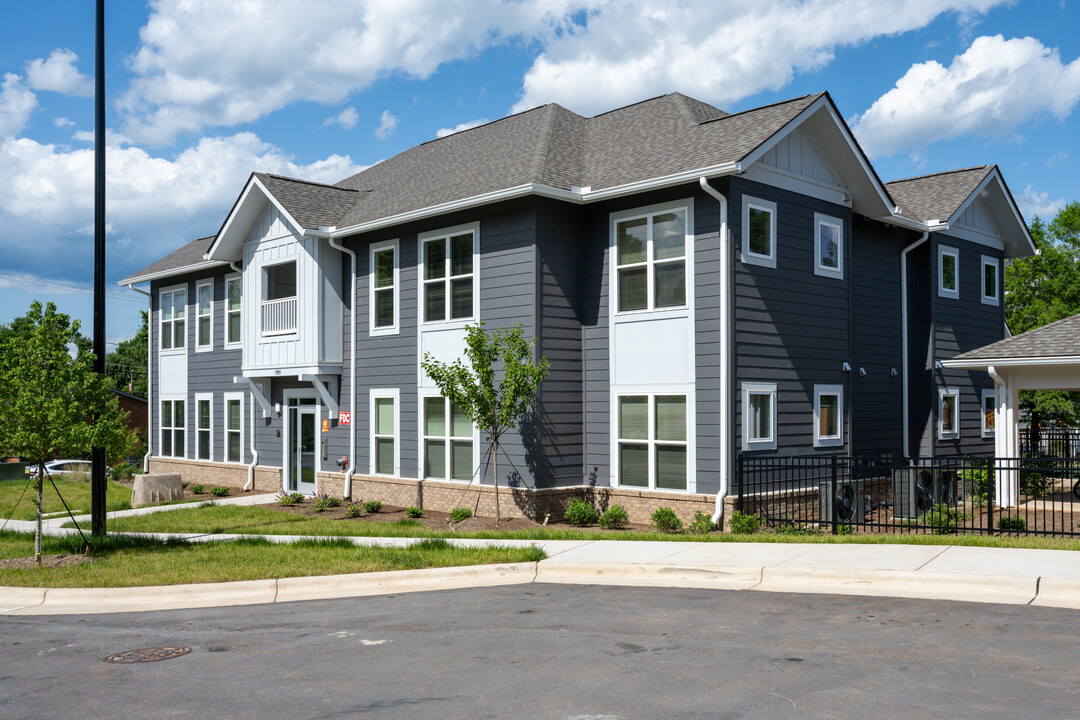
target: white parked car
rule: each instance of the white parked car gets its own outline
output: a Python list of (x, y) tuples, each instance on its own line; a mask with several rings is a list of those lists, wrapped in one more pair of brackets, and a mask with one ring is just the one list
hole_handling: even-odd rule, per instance
[[(92, 471), (92, 462), (85, 460), (76, 460), (63, 459), (59, 460), (55, 460), (45, 463), (45, 473), (49, 476), (63, 475), (77, 473), (89, 475)], [(36, 477), (38, 473), (38, 465), (26, 465), (26, 473), (32, 477)]]

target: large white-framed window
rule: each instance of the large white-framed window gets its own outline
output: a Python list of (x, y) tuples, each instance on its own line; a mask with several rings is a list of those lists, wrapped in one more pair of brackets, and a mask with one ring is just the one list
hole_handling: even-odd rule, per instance
[(938, 296), (946, 298), (959, 299), (959, 250), (950, 246), (938, 245)]
[(814, 213), (815, 233), (815, 275), (843, 279), (843, 220), (822, 214)]
[(814, 385), (814, 447), (829, 447), (842, 446), (844, 442), (843, 437), (844, 414), (843, 385)]
[(996, 258), (983, 255), (980, 262), (981, 272), (981, 299), (982, 303), (995, 306), (999, 306), (1000, 289), (1000, 261)]
[(242, 275), (234, 274), (225, 277), (226, 288), (225, 299), (225, 347), (240, 347), (242, 342), (241, 329), (241, 316), (243, 287), (242, 282)]
[(223, 425), (224, 461), (230, 463), (242, 463), (244, 450), (244, 393), (224, 393), (224, 421)]
[(185, 348), (186, 332), (185, 324), (186, 312), (186, 286), (178, 286), (159, 290), (159, 303), (160, 329), (159, 334), (161, 351), (180, 351)]
[(288, 261), (262, 266), (262, 277), (261, 331), (263, 336), (294, 334), (297, 330), (298, 299), (297, 294), (297, 260)]
[(981, 392), (981, 434), (983, 438), (992, 438), (995, 436), (996, 414), (996, 391), (993, 389), (983, 389)]
[(213, 461), (213, 395), (209, 393), (195, 393), (195, 405), (196, 435), (195, 454), (197, 460)]
[(777, 207), (775, 202), (760, 199), (744, 195), (742, 199), (742, 259), (743, 263), (776, 268), (777, 234)]
[(395, 334), (399, 333), (399, 286), (400, 282), (399, 261), (399, 243), (396, 239), (389, 242), (373, 245), (370, 249), (370, 296), (369, 301), (370, 309), (369, 334), (373, 336)]
[(436, 395), (421, 397), (422, 472), (425, 479), (471, 480), (476, 470), (476, 435), (473, 424), (459, 407)]
[(419, 268), (422, 323), (466, 322), (478, 317), (478, 305), (479, 223), (473, 223), (452, 228), (421, 234), (419, 238), (420, 249)]
[(196, 352), (208, 352), (213, 350), (213, 279), (196, 282)]
[(637, 487), (661, 490), (685, 491), (689, 490), (690, 452), (688, 425), (689, 407), (688, 396), (683, 394), (637, 393), (616, 396), (617, 438), (616, 476), (620, 487)]
[(394, 389), (374, 389), (370, 391), (371, 443), (370, 452), (371, 464), (370, 471), (373, 475), (400, 476), (400, 431), (399, 408), (399, 389)]
[(184, 399), (179, 398), (161, 399), (159, 420), (160, 432), (159, 442), (160, 456), (184, 458), (186, 454), (185, 429), (186, 425), (186, 403)]
[(938, 438), (945, 440), (958, 439), (960, 424), (959, 416), (960, 404), (960, 394), (958, 388), (948, 387), (939, 388), (938, 417)]
[(681, 203), (673, 203), (612, 214), (612, 242), (615, 270), (613, 304), (617, 314), (688, 307), (689, 284), (688, 279), (691, 269), (692, 236), (688, 219), (691, 206)]
[(742, 383), (743, 430), (743, 439), (742, 446), (744, 451), (775, 450), (777, 446), (777, 385), (773, 383)]

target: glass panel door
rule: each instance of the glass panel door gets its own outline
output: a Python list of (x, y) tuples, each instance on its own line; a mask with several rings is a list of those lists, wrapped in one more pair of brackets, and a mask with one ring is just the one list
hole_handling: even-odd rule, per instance
[(297, 442), (298, 444), (297, 451), (298, 457), (297, 474), (300, 492), (315, 492), (316, 415), (313, 407), (302, 407), (298, 409), (299, 417), (299, 422)]

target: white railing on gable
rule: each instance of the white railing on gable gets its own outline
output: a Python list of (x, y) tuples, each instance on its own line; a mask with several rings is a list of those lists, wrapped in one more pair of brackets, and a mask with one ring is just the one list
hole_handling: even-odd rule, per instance
[(262, 332), (263, 336), (286, 334), (295, 332), (297, 328), (297, 296), (274, 300), (263, 301), (261, 310)]

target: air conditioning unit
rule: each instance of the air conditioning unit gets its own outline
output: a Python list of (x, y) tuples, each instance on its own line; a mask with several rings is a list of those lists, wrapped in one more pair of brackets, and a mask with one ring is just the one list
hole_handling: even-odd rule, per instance
[(836, 488), (835, 498), (832, 492), (832, 483), (828, 481), (820, 482), (819, 487), (819, 493), (820, 523), (832, 523), (833, 502), (836, 506), (836, 518), (840, 523), (849, 524), (864, 524), (866, 515), (871, 512), (871, 496), (866, 490), (865, 480), (859, 479), (838, 481)]
[(894, 516), (900, 518), (917, 518), (931, 510), (934, 505), (943, 504), (952, 507), (957, 505), (957, 474), (955, 470), (938, 468), (927, 468), (909, 467), (894, 470), (893, 483), (893, 494)]

